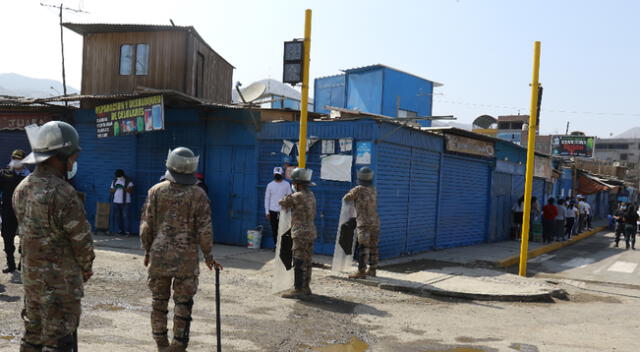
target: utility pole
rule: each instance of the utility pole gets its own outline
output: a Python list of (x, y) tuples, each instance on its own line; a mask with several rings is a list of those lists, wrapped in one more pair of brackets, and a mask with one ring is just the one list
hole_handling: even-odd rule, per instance
[(305, 12), (304, 48), (304, 58), (301, 105), (300, 127), (299, 142), (299, 168), (306, 168), (307, 129), (308, 109), (309, 79), (310, 49), (311, 43), (311, 27), (312, 11), (308, 8)]
[(569, 133), (569, 129), (570, 123), (568, 120), (567, 122), (565, 135), (568, 135)]
[(539, 76), (540, 54), (541, 44), (539, 40), (534, 43), (534, 53), (533, 76), (531, 87), (531, 99), (528, 138), (528, 143), (525, 182), (523, 218), (519, 270), (519, 276), (526, 276), (530, 222), (532, 193), (533, 187), (533, 178), (535, 163), (535, 145), (536, 133), (538, 126), (538, 115), (540, 101), (539, 98)]
[[(66, 77), (65, 66), (64, 45), (63, 26), (63, 10), (71, 11), (77, 13), (89, 13), (79, 9), (74, 9), (63, 6), (63, 1), (58, 5), (52, 5), (40, 3), (41, 6), (55, 8), (59, 10), (59, 22), (60, 30), (61, 52), (62, 76), (63, 92), (63, 96), (66, 97), (67, 95)], [(65, 100), (65, 106), (68, 106), (68, 102)]]

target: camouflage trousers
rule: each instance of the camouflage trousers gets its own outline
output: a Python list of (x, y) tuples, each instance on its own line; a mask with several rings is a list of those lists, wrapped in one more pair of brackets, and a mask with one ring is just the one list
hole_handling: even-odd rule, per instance
[(370, 269), (376, 269), (379, 261), (379, 249), (378, 245), (379, 237), (379, 228), (374, 226), (364, 226), (356, 228), (356, 233), (359, 246), (359, 270), (365, 270), (368, 264)]
[(25, 328), (25, 332), (20, 349), (21, 352), (44, 351), (70, 351), (73, 340), (72, 335), (76, 330), (78, 326), (81, 313), (81, 301), (73, 297), (66, 297), (58, 295), (51, 295), (40, 297), (33, 293), (25, 286), (24, 308), (22, 312)]
[(294, 261), (300, 261), (303, 279), (303, 287), (308, 288), (310, 284), (312, 273), (312, 265), (313, 243), (313, 239), (309, 239), (297, 237), (293, 239), (292, 252)]
[(148, 279), (148, 285), (152, 294), (152, 302), (151, 323), (154, 340), (160, 345), (167, 342), (167, 325), (168, 303), (171, 296), (171, 290), (173, 287), (173, 299), (175, 304), (173, 326), (173, 344), (187, 347), (189, 340), (189, 336), (191, 317), (193, 302), (193, 296), (197, 293), (198, 280), (198, 276), (182, 277), (160, 276), (150, 276)]

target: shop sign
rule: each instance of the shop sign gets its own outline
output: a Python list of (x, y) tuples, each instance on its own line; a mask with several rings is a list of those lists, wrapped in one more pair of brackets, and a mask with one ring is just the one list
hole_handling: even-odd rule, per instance
[(0, 130), (24, 130), (24, 127), (33, 124), (42, 125), (46, 123), (55, 119), (54, 115), (47, 113), (10, 113), (8, 114), (0, 114)]
[(481, 156), (486, 157), (493, 157), (495, 154), (495, 149), (493, 143), (486, 141), (479, 140), (467, 137), (449, 134), (446, 134), (446, 147), (447, 151)]
[(129, 135), (160, 130), (164, 130), (164, 112), (163, 97), (159, 95), (112, 103), (95, 107), (97, 134), (98, 138)]

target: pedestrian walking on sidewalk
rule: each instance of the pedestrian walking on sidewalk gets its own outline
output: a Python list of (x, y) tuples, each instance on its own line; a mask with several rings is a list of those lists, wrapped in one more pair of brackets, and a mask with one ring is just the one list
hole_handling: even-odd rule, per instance
[(281, 207), (279, 203), (283, 198), (292, 193), (290, 184), (285, 180), (282, 167), (275, 167), (273, 170), (273, 179), (266, 187), (264, 203), (265, 213), (266, 218), (270, 221), (270, 225), (272, 230), (272, 234), (275, 248), (277, 244), (279, 217)]
[(634, 205), (628, 204), (624, 217), (625, 227), (625, 237), (626, 249), (629, 249), (631, 244), (631, 248), (635, 251), (635, 245), (637, 229), (637, 224), (639, 216), (636, 210)]
[[(153, 337), (156, 342), (159, 351), (186, 351), (189, 341), (193, 298), (197, 291), (199, 272), (198, 247), (202, 253), (207, 267), (211, 271), (214, 267), (223, 268), (212, 258), (213, 237), (210, 202), (203, 189), (196, 185), (195, 173), (199, 159), (189, 148), (179, 147), (169, 152), (166, 163), (166, 180), (155, 185), (149, 190), (142, 216), (140, 228), (141, 245), (145, 251), (144, 265), (148, 267), (148, 283), (152, 296), (151, 324)], [(169, 346), (167, 323), (168, 302), (172, 294), (174, 299), (173, 340)]]
[(0, 169), (0, 192), (3, 196), (0, 200), (1, 233), (4, 244), (7, 266), (1, 271), (4, 273), (13, 273), (17, 268), (14, 255), (15, 253), (15, 239), (18, 228), (18, 224), (12, 203), (12, 197), (15, 190), (18, 185), (25, 177), (29, 175), (29, 171), (22, 162), (26, 155), (24, 151), (17, 149), (12, 152), (11, 156), (11, 160), (6, 168)]
[(291, 235), (293, 243), (292, 247), (294, 271), (294, 288), (282, 294), (282, 298), (299, 298), (303, 295), (311, 295), (310, 283), (312, 271), (312, 258), (314, 241), (317, 237), (317, 233), (314, 221), (316, 212), (316, 199), (309, 187), (316, 185), (311, 181), (312, 177), (312, 169), (296, 168), (291, 175), (293, 186), (295, 192), (287, 196), (279, 202), (282, 208), (291, 210)]
[(350, 190), (343, 198), (344, 201), (353, 201), (356, 209), (356, 232), (359, 252), (358, 265), (358, 271), (348, 277), (352, 278), (363, 278), (367, 276), (371, 276), (375, 277), (379, 258), (379, 251), (378, 244), (380, 228), (380, 221), (377, 211), (377, 194), (373, 183), (374, 171), (368, 167), (362, 167), (358, 172), (358, 181), (359, 185)]
[(22, 277), (24, 292), (24, 307), (22, 314), (26, 330), (20, 346), (21, 352), (40, 351), (72, 351), (81, 313), (81, 299), (83, 295), (83, 285), (92, 275), (92, 264), (95, 257), (91, 229), (85, 214), (84, 206), (73, 187), (66, 180), (67, 171), (71, 171), (80, 151), (78, 132), (70, 125), (60, 121), (51, 121), (40, 127), (33, 125), (26, 127), (32, 151), (22, 162), (36, 165), (35, 171), (20, 183), (13, 194), (13, 202), (21, 236), (22, 250)]
[(555, 220), (558, 214), (558, 210), (555, 205), (555, 198), (549, 198), (547, 204), (543, 208), (542, 222), (543, 228), (543, 243), (551, 243), (555, 230)]
[(616, 222), (615, 229), (615, 247), (618, 247), (621, 236), (625, 235), (625, 224), (624, 219), (626, 211), (626, 204), (621, 201), (614, 214), (615, 224)]
[(559, 198), (557, 208), (558, 214), (555, 219), (555, 230), (554, 237), (557, 242), (563, 240), (564, 234), (566, 217), (567, 209), (565, 205), (565, 200)]
[(574, 229), (576, 221), (575, 222), (577, 215), (578, 217), (578, 212), (573, 201), (570, 201), (569, 204), (566, 209), (565, 215), (566, 219), (565, 228), (565, 235), (568, 240), (573, 234)]

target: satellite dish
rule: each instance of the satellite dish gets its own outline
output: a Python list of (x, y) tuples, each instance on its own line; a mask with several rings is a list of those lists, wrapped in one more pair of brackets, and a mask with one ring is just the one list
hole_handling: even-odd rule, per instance
[(262, 97), (266, 90), (267, 90), (267, 86), (263, 83), (259, 82), (256, 82), (243, 89), (239, 90), (239, 94), (244, 103), (250, 103)]

